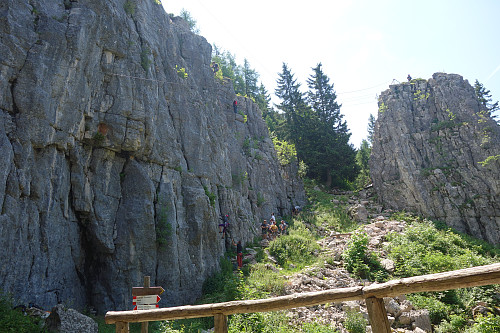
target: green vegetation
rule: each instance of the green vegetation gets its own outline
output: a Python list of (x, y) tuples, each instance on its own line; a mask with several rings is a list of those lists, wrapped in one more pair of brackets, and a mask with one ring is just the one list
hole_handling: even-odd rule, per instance
[(266, 200), (262, 194), (263, 193), (258, 192), (257, 195), (257, 203), (256, 203), (258, 207), (261, 207), (266, 201)]
[(124, 3), (123, 7), (126, 13), (126, 14), (131, 16), (135, 14), (136, 7), (136, 3), (132, 0), (128, 0)]
[(388, 108), (383, 101), (379, 101), (379, 107), (378, 112), (380, 113), (384, 113), (386, 112)]
[(307, 81), (309, 89), (307, 93), (301, 92), (300, 85), (287, 65), (283, 63), (281, 72), (277, 81), (276, 95), (281, 101), (277, 107), (282, 112), (282, 116), (272, 115), (276, 122), (274, 132), (279, 140), (285, 140), (295, 145), (298, 159), (304, 162), (307, 166), (307, 176), (320, 181), (328, 187), (349, 188), (349, 183), (355, 180), (358, 171), (355, 159), (356, 150), (349, 143), (350, 134), (343, 116), (340, 112), (340, 105), (336, 102), (337, 97), (333, 86), (323, 71), (321, 62), (316, 66)]
[(14, 303), (13, 299), (7, 295), (0, 292), (0, 327), (3, 332), (28, 333), (44, 332), (47, 331), (42, 328), (43, 320), (38, 318), (24, 315), (20, 309), (18, 310), (13, 309)]
[(367, 234), (359, 230), (353, 233), (347, 247), (343, 254), (343, 258), (345, 262), (345, 268), (351, 273), (358, 277), (372, 281), (377, 281), (382, 282), (387, 279), (388, 275), (381, 265), (376, 254), (368, 251), (368, 245), (369, 239)]
[(278, 159), (280, 164), (284, 166), (289, 164), (297, 160), (297, 153), (295, 147), (295, 145), (290, 143), (285, 140), (279, 140), (276, 136), (272, 135), (272, 140), (277, 153)]
[(198, 27), (197, 26), (197, 21), (191, 16), (190, 12), (189, 12), (183, 8), (180, 13), (179, 16), (181, 17), (187, 22), (190, 29), (193, 33), (199, 34), (200, 32)]
[(303, 267), (314, 262), (316, 257), (315, 254), (319, 251), (319, 247), (316, 243), (313, 235), (307, 228), (304, 227), (300, 228), (291, 229), (289, 235), (280, 237), (272, 242), (269, 247), (269, 252), (277, 261), (280, 266), (286, 267), (293, 262), (294, 266)]
[(141, 65), (143, 69), (147, 72), (152, 62), (149, 58), (149, 57), (151, 54), (151, 50), (147, 47), (146, 47), (142, 49), (141, 56)]
[(350, 333), (362, 333), (366, 332), (366, 326), (368, 325), (368, 321), (365, 319), (361, 313), (352, 311), (349, 311), (345, 314), (347, 315), (344, 324), (345, 329)]
[(98, 132), (96, 132), (93, 137), (93, 141), (95, 146), (100, 147), (104, 143), (105, 137), (102, 133)]
[(185, 68), (178, 67), (178, 64), (177, 66), (176, 64), (175, 69), (178, 75), (181, 79), (187, 79), (188, 77), (188, 75)]
[(498, 161), (500, 159), (500, 155), (493, 155), (495, 156), (491, 156), (487, 157), (484, 161), (477, 162), (483, 167), (489, 165), (489, 164), (495, 162), (493, 161)]
[[(489, 244), (455, 232), (442, 223), (430, 221), (404, 213), (398, 213), (391, 218), (406, 221), (409, 225), (403, 233), (393, 233), (388, 235), (389, 246), (387, 247), (388, 255), (395, 263), (394, 277), (406, 277), (440, 272), (488, 264), (498, 262), (500, 255), (500, 249)], [(500, 299), (498, 295), (500, 286), (492, 286), (469, 288), (433, 293), (424, 293), (408, 295), (408, 298), (416, 308), (424, 308), (429, 310), (432, 324), (436, 325), (436, 332), (476, 332), (474, 327), (479, 327), (479, 321), (468, 328), (469, 322), (473, 321), (471, 310), (478, 301), (483, 301), (492, 307), (500, 305)], [(489, 318), (493, 321), (498, 320), (499, 316)]]
[(209, 199), (210, 205), (213, 207), (215, 207), (215, 204), (216, 194), (208, 190), (207, 186), (203, 186), (204, 190), (204, 191), (206, 195)]

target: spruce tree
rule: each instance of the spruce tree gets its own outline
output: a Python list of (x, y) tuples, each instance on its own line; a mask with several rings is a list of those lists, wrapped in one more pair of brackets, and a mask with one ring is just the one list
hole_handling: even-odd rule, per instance
[(333, 84), (330, 84), (328, 76), (323, 73), (321, 62), (313, 69), (313, 73), (307, 81), (309, 89), (308, 98), (313, 114), (310, 118), (309, 137), (312, 144), (308, 147), (307, 154), (305, 161), (309, 168), (310, 177), (318, 178), (325, 182), (327, 186), (345, 187), (347, 183), (354, 180), (358, 169), (355, 161), (356, 151), (350, 143), (349, 145), (350, 134), (343, 116), (340, 112), (340, 106), (337, 102)]
[(290, 70), (285, 63), (283, 63), (281, 72), (277, 81), (277, 87), (275, 91), (276, 96), (281, 99), (281, 103), (276, 107), (284, 113), (286, 122), (287, 136), (285, 139), (289, 140), (297, 146), (297, 153), (300, 159), (299, 142), (301, 138), (303, 124), (301, 120), (303, 114), (307, 112), (308, 107), (304, 99), (304, 95), (300, 90), (300, 85), (296, 80), (293, 73)]
[(255, 98), (256, 97), (258, 93), (258, 89), (257, 84), (259, 76), (257, 72), (253, 69), (251, 68), (249, 63), (247, 59), (245, 57), (242, 70), (242, 74), (244, 82), (244, 88), (245, 94), (246, 96)]
[(368, 133), (368, 142), (370, 146), (373, 144), (373, 137), (375, 125), (376, 120), (372, 113), (370, 115), (368, 121), (368, 125), (367, 129)]
[(491, 90), (488, 90), (476, 79), (474, 86), (474, 89), (479, 102), (483, 106), (488, 110), (490, 117), (493, 112), (500, 110), (500, 108), (498, 104), (499, 102), (492, 103), (492, 97), (490, 91)]

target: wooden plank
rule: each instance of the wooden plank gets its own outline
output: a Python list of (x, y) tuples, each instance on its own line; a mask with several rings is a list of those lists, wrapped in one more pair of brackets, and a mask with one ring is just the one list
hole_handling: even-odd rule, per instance
[(164, 289), (163, 288), (159, 286), (154, 286), (156, 287), (143, 288), (145, 287), (133, 287), (132, 290), (132, 296), (136, 296), (155, 295), (159, 295), (163, 293), (164, 291)]
[(321, 304), (365, 299), (371, 297), (381, 298), (426, 291), (440, 291), (468, 287), (496, 284), (500, 284), (500, 263), (443, 273), (433, 274), (402, 279), (380, 284), (375, 284), (365, 287), (340, 288), (323, 291), (296, 294), (266, 299), (228, 302), (190, 306), (182, 306), (152, 310), (136, 311), (108, 311), (105, 317), (105, 323), (112, 324), (120, 321), (133, 322), (168, 320), (187, 318), (209, 317), (218, 314), (228, 315), (238, 313), (249, 313), (275, 311), (304, 306), (311, 306)]
[(442, 291), (447, 290), (470, 287), (496, 284), (500, 284), (500, 263), (475, 267), (453, 271), (405, 278), (398, 280), (393, 280), (385, 283), (377, 284), (373, 284), (364, 288), (363, 291), (366, 298), (371, 297), (393, 297), (398, 295), (422, 292)]
[(214, 317), (214, 333), (228, 333), (228, 329), (227, 316), (223, 314), (216, 314)]
[(310, 306), (328, 303), (363, 299), (362, 292), (362, 286), (357, 287), (341, 288), (324, 291), (312, 292), (283, 296), (266, 299), (242, 301), (235, 301), (220, 303), (180, 306), (168, 308), (162, 308), (154, 310), (134, 311), (110, 311), (106, 313), (105, 320), (107, 324), (112, 324), (118, 321), (137, 322), (146, 321), (169, 320), (188, 318), (210, 317), (216, 314), (223, 314), (227, 315), (231, 314), (275, 311), (304, 306)]
[(129, 323), (127, 322), (116, 322), (116, 333), (129, 333)]
[(383, 300), (383, 299), (372, 297), (366, 298), (366, 304), (370, 322), (372, 329), (372, 333), (390, 333), (391, 331), (390, 325), (388, 319), (387, 314)]

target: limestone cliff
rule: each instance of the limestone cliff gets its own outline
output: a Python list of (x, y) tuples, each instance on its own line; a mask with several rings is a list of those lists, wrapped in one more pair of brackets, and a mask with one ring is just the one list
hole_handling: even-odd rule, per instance
[(203, 280), (217, 269), (228, 242), (218, 232), (219, 215), (230, 215), (232, 238), (248, 243), (257, 234), (259, 221), (274, 212), (289, 215), (292, 204), (304, 204), (305, 194), (293, 166), (280, 167), (259, 108), (249, 100), (238, 97), (240, 115), (233, 112), (232, 103), (235, 97), (231, 84), (215, 79), (210, 68), (211, 48), (204, 38), (191, 33), (183, 20), (168, 16), (154, 0), (5, 0), (0, 3), (0, 243), (0, 286), (23, 301), (32, 302), (47, 308), (61, 302), (76, 307), (92, 306), (101, 311), (131, 308), (131, 287), (142, 285), (143, 275), (150, 275), (152, 284), (164, 287), (161, 306), (191, 302), (200, 295)]
[(391, 86), (380, 95), (378, 119), (376, 123), (370, 165), (373, 183), (380, 200), (388, 208), (413, 211), (444, 222), (451, 227), (496, 244), (500, 242), (500, 128), (476, 98), (473, 87), (459, 75), (438, 73), (428, 80), (414, 80), (410, 82)]

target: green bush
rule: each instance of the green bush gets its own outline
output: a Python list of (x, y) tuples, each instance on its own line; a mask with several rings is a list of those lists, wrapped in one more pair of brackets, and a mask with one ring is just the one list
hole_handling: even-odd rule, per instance
[(491, 314), (487, 316), (485, 316), (479, 315), (476, 319), (477, 322), (469, 329), (468, 329), (464, 332), (469, 333), (496, 333), (500, 332), (500, 316), (496, 316)]
[(368, 235), (360, 230), (358, 230), (352, 234), (351, 238), (342, 256), (345, 262), (345, 267), (347, 271), (361, 278), (371, 280), (382, 281), (387, 279), (388, 275), (381, 265), (376, 255), (368, 251), (368, 241), (369, 243)]
[(443, 320), (443, 321), (440, 325), (435, 328), (435, 332), (438, 333), (453, 333), (462, 332), (467, 324), (468, 320), (467, 316), (463, 314), (453, 314), (449, 316), (449, 320)]
[(230, 333), (238, 333), (242, 332), (253, 333), (290, 333), (295, 331), (288, 323), (288, 319), (284, 312), (267, 312), (265, 313), (237, 314), (230, 317), (228, 331)]
[(405, 277), (428, 274), (476, 266), (485, 265), (494, 261), (490, 258), (482, 256), (479, 254), (485, 250), (482, 247), (467, 241), (461, 236), (455, 233), (449, 229), (445, 230), (439, 230), (430, 222), (425, 220), (421, 222), (414, 222), (402, 233), (390, 233), (387, 238), (390, 242), (388, 249), (388, 255), (395, 263), (395, 275)]
[(350, 333), (365, 333), (366, 331), (366, 327), (368, 324), (367, 320), (365, 319), (361, 313), (352, 311), (348, 311), (346, 314), (346, 318), (343, 324), (344, 328)]
[(451, 313), (453, 307), (452, 306), (441, 301), (427, 293), (428, 294), (420, 294), (408, 295), (408, 298), (417, 309), (425, 309), (429, 310), (429, 314), (432, 324), (439, 324), (442, 320), (447, 319)]
[(20, 310), (13, 310), (13, 302), (12, 298), (0, 292), (0, 327), (2, 332), (23, 333), (27, 333), (46, 332), (42, 327), (43, 322), (41, 319), (24, 315)]
[(338, 330), (333, 326), (329, 325), (327, 326), (319, 324), (320, 323), (304, 323), (302, 326), (302, 332), (305, 333), (338, 333)]
[(276, 259), (280, 266), (284, 267), (287, 264), (293, 261), (294, 264), (307, 264), (313, 262), (315, 257), (313, 253), (320, 249), (313, 239), (304, 237), (304, 236), (298, 234), (294, 234), (291, 230), (290, 235), (282, 236), (271, 242), (269, 248), (269, 253)]
[(262, 263), (258, 263), (251, 266), (245, 287), (244, 298), (247, 299), (254, 299), (268, 296), (269, 293), (278, 296), (285, 294), (284, 278), (279, 273), (272, 270)]

